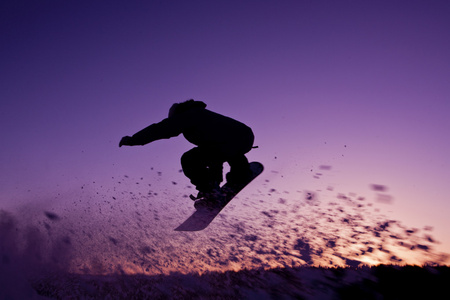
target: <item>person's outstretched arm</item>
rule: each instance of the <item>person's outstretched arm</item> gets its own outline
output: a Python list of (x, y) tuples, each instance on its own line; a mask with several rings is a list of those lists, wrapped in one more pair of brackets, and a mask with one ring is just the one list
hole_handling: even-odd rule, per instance
[(159, 139), (166, 139), (177, 136), (181, 133), (181, 130), (179, 122), (173, 118), (165, 119), (158, 123), (153, 124), (143, 129), (136, 133), (132, 136), (123, 136), (119, 144), (119, 147), (123, 146), (127, 146), (144, 145)]

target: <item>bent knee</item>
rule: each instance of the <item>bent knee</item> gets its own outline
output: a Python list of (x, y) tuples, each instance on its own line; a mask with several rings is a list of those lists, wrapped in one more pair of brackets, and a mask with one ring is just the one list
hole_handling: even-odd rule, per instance
[(200, 154), (198, 148), (194, 148), (186, 152), (182, 155), (180, 160), (182, 165), (192, 164), (192, 162), (196, 161), (198, 158)]

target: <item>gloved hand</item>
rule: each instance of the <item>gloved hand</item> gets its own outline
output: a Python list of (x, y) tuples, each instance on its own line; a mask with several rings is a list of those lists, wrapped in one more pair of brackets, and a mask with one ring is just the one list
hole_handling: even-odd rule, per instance
[(130, 146), (132, 145), (131, 140), (132, 142), (132, 137), (128, 136), (124, 136), (124, 138), (123, 136), (119, 144), (119, 147), (124, 146), (122, 145)]

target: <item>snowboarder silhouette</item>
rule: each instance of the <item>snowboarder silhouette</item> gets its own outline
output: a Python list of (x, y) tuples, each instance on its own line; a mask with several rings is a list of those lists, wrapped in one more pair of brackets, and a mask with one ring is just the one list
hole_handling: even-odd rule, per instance
[(119, 147), (126, 146), (144, 145), (159, 139), (166, 139), (177, 136), (182, 133), (187, 140), (197, 146), (182, 155), (181, 164), (184, 173), (199, 192), (197, 198), (207, 198), (220, 190), (220, 184), (223, 180), (223, 165), (226, 161), (230, 166), (230, 172), (225, 176), (228, 184), (245, 182), (251, 175), (250, 166), (245, 154), (253, 148), (254, 136), (252, 130), (241, 122), (206, 109), (205, 102), (191, 100), (173, 104), (169, 111), (169, 116), (160, 122), (152, 124), (131, 136), (124, 136), (119, 143)]

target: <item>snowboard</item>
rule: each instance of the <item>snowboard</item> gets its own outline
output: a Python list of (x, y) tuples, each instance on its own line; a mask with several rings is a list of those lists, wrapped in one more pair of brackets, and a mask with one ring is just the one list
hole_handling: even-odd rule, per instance
[(175, 229), (175, 231), (199, 231), (205, 229), (215, 218), (226, 205), (243, 189), (259, 175), (261, 174), (264, 168), (262, 164), (258, 162), (251, 162), (250, 167), (252, 174), (248, 181), (238, 186), (235, 186), (228, 183), (225, 184), (221, 187), (220, 192), (222, 194), (221, 201), (215, 202), (214, 199), (210, 199), (210, 205), (198, 207), (196, 210), (188, 219)]

